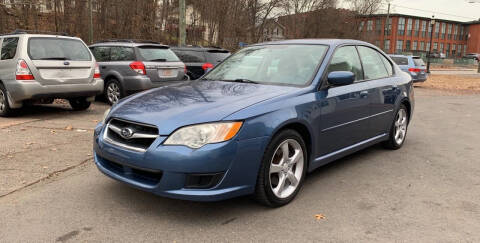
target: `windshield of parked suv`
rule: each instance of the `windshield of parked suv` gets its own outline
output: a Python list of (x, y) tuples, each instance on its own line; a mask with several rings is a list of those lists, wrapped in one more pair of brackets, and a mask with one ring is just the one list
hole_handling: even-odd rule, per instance
[(301, 85), (306, 85), (311, 81), (328, 47), (324, 45), (265, 45), (250, 47), (243, 49), (227, 59), (206, 75), (202, 79), (212, 80), (235, 81), (239, 81), (274, 84)]
[(152, 46), (141, 46), (139, 47), (138, 47), (140, 55), (143, 57), (143, 61), (150, 61), (169, 62), (176, 62), (180, 61), (178, 57), (168, 48), (164, 47)]
[(408, 58), (404, 57), (398, 57), (392, 56), (391, 59), (398, 65), (408, 65)]
[(75, 39), (60, 38), (52, 37), (35, 37), (29, 38), (28, 45), (28, 54), (32, 60), (60, 60), (83, 61), (90, 61), (91, 57), (90, 53), (84, 43), (79, 40)]
[(419, 57), (413, 57), (413, 59), (415, 66), (425, 66), (425, 64), (423, 60)]

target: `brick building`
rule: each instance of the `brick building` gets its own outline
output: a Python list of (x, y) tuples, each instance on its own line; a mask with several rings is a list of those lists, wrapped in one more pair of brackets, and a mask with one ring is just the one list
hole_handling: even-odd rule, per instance
[(402, 53), (406, 52), (417, 53), (427, 53), (430, 47), (430, 34), (433, 28), (432, 52), (443, 53), (449, 58), (461, 57), (467, 53), (480, 53), (480, 21), (467, 22), (463, 22), (439, 19), (435, 19), (435, 23), (432, 29), (430, 23), (431, 19), (417, 16), (398, 14), (390, 14), (388, 24), (386, 26), (387, 14), (376, 14), (378, 15), (365, 16), (359, 17), (360, 22), (358, 27), (363, 39), (372, 43), (383, 49), (386, 53)]

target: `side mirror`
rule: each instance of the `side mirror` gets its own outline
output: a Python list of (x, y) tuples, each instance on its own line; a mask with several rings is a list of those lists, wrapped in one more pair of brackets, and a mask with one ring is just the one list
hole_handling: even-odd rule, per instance
[(336, 86), (348, 85), (354, 83), (355, 79), (355, 75), (353, 72), (347, 71), (333, 71), (328, 74), (327, 79), (329, 84)]

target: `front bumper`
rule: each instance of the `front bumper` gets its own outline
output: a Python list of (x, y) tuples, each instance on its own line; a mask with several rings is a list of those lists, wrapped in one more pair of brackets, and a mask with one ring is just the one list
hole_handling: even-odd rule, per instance
[[(162, 196), (173, 198), (198, 201), (216, 201), (253, 193), (255, 187), (258, 171), (263, 154), (264, 146), (269, 138), (261, 137), (239, 141), (235, 139), (222, 143), (206, 145), (198, 149), (193, 149), (183, 146), (163, 146), (162, 143), (167, 137), (158, 137), (145, 153), (137, 152), (112, 145), (104, 141), (102, 137), (102, 128), (100, 124), (95, 130), (94, 141), (94, 158), (98, 169), (106, 175), (112, 178), (137, 188)], [(187, 177), (192, 174), (219, 174), (223, 175), (218, 183), (207, 189), (196, 189), (186, 188)]]

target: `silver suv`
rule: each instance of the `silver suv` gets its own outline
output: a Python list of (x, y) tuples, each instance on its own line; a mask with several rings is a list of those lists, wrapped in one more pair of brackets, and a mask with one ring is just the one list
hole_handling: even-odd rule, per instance
[(81, 39), (74, 37), (54, 35), (31, 34), (21, 31), (17, 31), (13, 33), (0, 36), (0, 43), (1, 47), (0, 56), (0, 116), (10, 116), (16, 108), (20, 108), (26, 103), (52, 103), (55, 98), (67, 99), (74, 110), (83, 110), (88, 108), (93, 98), (103, 90), (103, 81), (100, 77), (99, 70), (91, 53), (85, 44)]
[(163, 45), (157, 42), (134, 40), (107, 40), (88, 46), (99, 63), (100, 67), (101, 77), (105, 80), (104, 95), (109, 104), (115, 104), (120, 99), (130, 94), (137, 92), (164, 85), (167, 82), (184, 80), (186, 68), (183, 62), (170, 50), (169, 46)]

